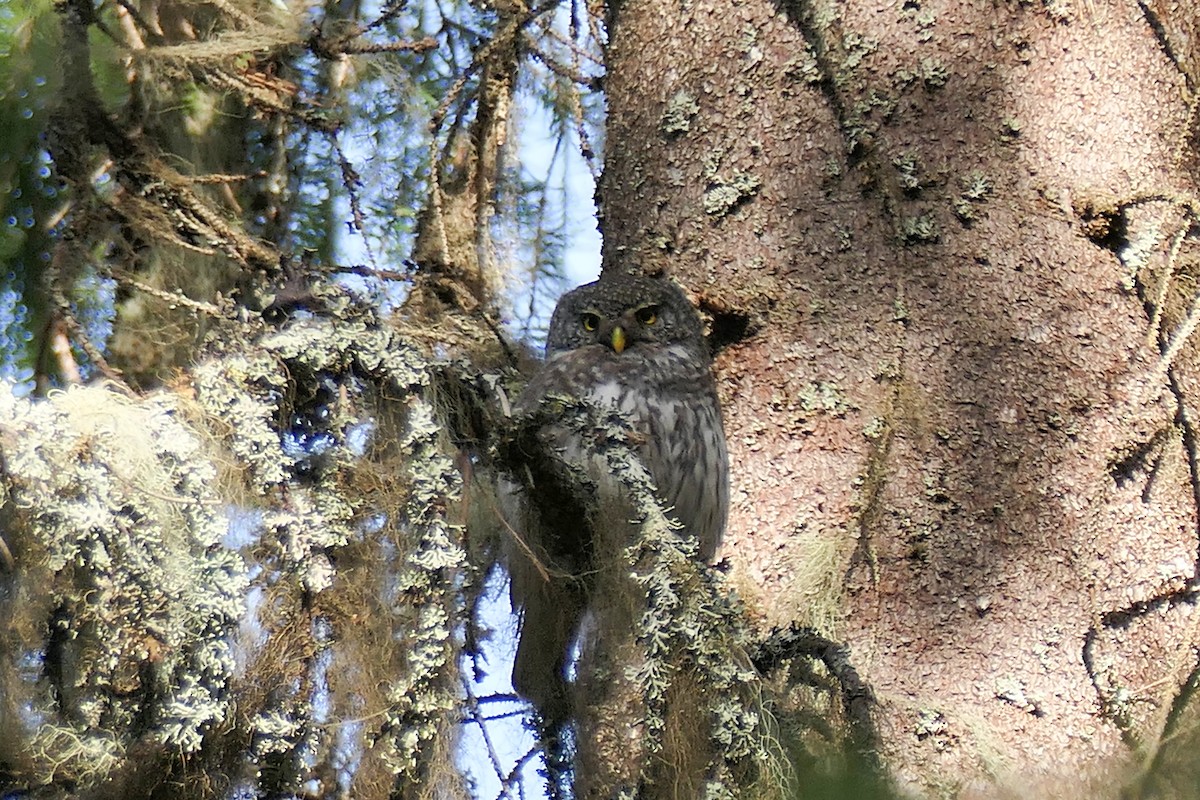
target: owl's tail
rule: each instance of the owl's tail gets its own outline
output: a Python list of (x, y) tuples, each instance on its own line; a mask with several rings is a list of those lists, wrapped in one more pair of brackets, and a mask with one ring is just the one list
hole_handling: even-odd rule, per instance
[(585, 604), (581, 587), (573, 580), (546, 580), (537, 575), (513, 575), (512, 598), (515, 607), (522, 607), (520, 634), (512, 676), (513, 685), (517, 692), (532, 703), (542, 715), (544, 724), (553, 726), (565, 721), (571, 714), (571, 700), (566, 676), (571, 646), (578, 631)]

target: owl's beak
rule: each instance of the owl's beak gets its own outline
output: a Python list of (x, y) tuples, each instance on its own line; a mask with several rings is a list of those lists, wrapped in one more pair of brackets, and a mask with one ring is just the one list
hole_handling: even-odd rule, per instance
[(618, 354), (622, 353), (626, 346), (627, 341), (624, 329), (618, 325), (613, 328), (611, 336), (611, 345), (613, 350)]

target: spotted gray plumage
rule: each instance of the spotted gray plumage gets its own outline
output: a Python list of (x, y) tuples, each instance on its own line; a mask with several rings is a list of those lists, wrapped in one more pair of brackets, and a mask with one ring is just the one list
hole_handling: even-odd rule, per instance
[[(532, 411), (545, 396), (571, 396), (621, 410), (640, 437), (638, 453), (654, 479), (662, 505), (682, 524), (685, 535), (697, 538), (701, 557), (711, 560), (722, 538), (728, 509), (728, 462), (720, 408), (700, 318), (683, 293), (671, 281), (619, 274), (573, 289), (559, 301), (550, 324), (544, 364), (515, 404), (518, 411)], [(587, 601), (587, 581), (547, 579), (541, 570), (530, 569), (526, 558), (510, 556), (513, 605), (523, 610), (521, 636), (513, 675), (515, 689), (542, 707), (562, 704), (565, 690), (562, 675), (567, 651)], [(530, 525), (528, 546), (553, 569), (565, 567), (567, 572), (587, 571), (589, 555), (569, 551), (575, 541), (584, 546), (585, 531), (540, 531)], [(602, 462), (590, 458), (574, 433), (550, 424), (538, 432), (542, 441), (582, 468), (597, 484), (598, 493), (620, 494), (615, 481), (607, 480)]]

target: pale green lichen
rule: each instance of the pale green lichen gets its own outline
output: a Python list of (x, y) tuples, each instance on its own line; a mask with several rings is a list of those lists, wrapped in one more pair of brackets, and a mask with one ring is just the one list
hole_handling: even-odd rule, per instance
[(1043, 5), (1050, 17), (1056, 22), (1060, 24), (1067, 24), (1073, 21), (1075, 14), (1072, 4), (1069, 0), (1043, 0)]
[(458, 702), (451, 610), (456, 602), (455, 581), (468, 573), (467, 556), (461, 545), (463, 531), (445, 518), (447, 505), (461, 495), (461, 476), (442, 451), (440, 440), (442, 430), (430, 405), (419, 397), (413, 397), (408, 407), (406, 432), (400, 444), (407, 457), (411, 486), (406, 511), (406, 523), (413, 540), (398, 580), (398, 600), (417, 611), (406, 633), (405, 669), (388, 688), (389, 710), (373, 738), (384, 745), (384, 761), (394, 773), (412, 780), (420, 779), (420, 764)]
[(790, 79), (811, 87), (819, 85), (823, 78), (819, 65), (810, 45), (806, 42), (801, 54), (788, 61), (784, 66), (784, 75)]
[(817, 413), (823, 413), (835, 416), (842, 416), (855, 409), (855, 405), (848, 401), (841, 389), (834, 383), (826, 381), (815, 381), (804, 384), (797, 390), (795, 398), (798, 402), (799, 409), (808, 414)]
[(992, 194), (994, 187), (993, 181), (984, 173), (978, 170), (974, 170), (961, 179), (962, 198), (973, 201), (980, 201)]
[(961, 192), (954, 201), (953, 206), (956, 216), (965, 224), (973, 222), (978, 216), (977, 206), (983, 204), (989, 196), (993, 193), (994, 187), (993, 181), (985, 174), (978, 170), (974, 170), (960, 179)]
[(949, 76), (949, 71), (945, 64), (936, 58), (926, 57), (920, 61), (920, 75), (925, 88), (931, 90), (939, 89), (947, 83)]
[(704, 195), (703, 206), (706, 213), (713, 216), (724, 216), (741, 203), (752, 197), (757, 193), (762, 181), (758, 176), (741, 171), (736, 171), (726, 180), (714, 179), (713, 183)]
[(1152, 218), (1146, 225), (1133, 227), (1125, 237), (1117, 253), (1118, 258), (1125, 268), (1130, 283), (1132, 285), (1137, 275), (1150, 264), (1152, 258), (1159, 252), (1164, 233), (1162, 221)]
[(998, 137), (1001, 142), (1006, 143), (1011, 143), (1015, 141), (1020, 137), (1022, 130), (1022, 125), (1016, 118), (1009, 116), (1005, 116), (1001, 121)]
[(901, 218), (899, 234), (902, 242), (907, 245), (935, 243), (940, 239), (940, 230), (932, 214), (926, 213), (915, 216)]
[(913, 193), (920, 189), (921, 185), (920, 171), (921, 167), (918, 157), (914, 152), (906, 151), (899, 154), (892, 159), (892, 164), (898, 174), (898, 182), (901, 189), (908, 193)]
[(914, 727), (914, 731), (918, 737), (922, 737), (944, 733), (946, 727), (943, 715), (936, 710), (923, 708), (918, 710), (918, 718)]
[(936, 23), (936, 16), (932, 10), (925, 9), (917, 12), (914, 19), (918, 30), (917, 37), (919, 42), (929, 42), (933, 36), (933, 29)]
[(660, 130), (664, 136), (671, 137), (687, 133), (690, 129), (691, 121), (700, 111), (699, 105), (694, 97), (684, 90), (680, 90), (669, 100), (660, 120)]
[(842, 132), (850, 152), (856, 152), (862, 146), (873, 139), (880, 125), (874, 119), (888, 119), (895, 113), (898, 100), (889, 93), (872, 87), (856, 102), (848, 110), (842, 125)]
[(197, 366), (192, 373), (193, 385), (203, 408), (216, 419), (237, 420), (235, 430), (226, 445), (254, 479), (254, 487), (259, 493), (286, 482), (297, 459), (281, 452), (277, 419), (278, 405), (288, 382), (278, 363), (262, 354), (246, 355), (232, 355)]
[(291, 752), (294, 747), (294, 743), (303, 737), (304, 721), (293, 711), (285, 713), (279, 709), (268, 709), (256, 716), (252, 723), (255, 739), (252, 747), (257, 757), (261, 760), (271, 755), (281, 755)]
[(240, 556), (220, 546), (228, 523), (214, 486), (215, 466), (206, 455), (201, 436), (180, 418), (174, 397), (163, 393), (136, 401), (103, 386), (77, 387), (41, 400), (15, 397), (8, 387), (0, 387), (0, 420), (9, 496), (19, 515), (20, 580), (27, 580), (31, 607), (58, 607), (61, 674), (58, 686), (27, 685), (30, 719), (44, 714), (47, 721), (30, 740), (31, 757), (86, 784), (101, 780), (119, 763), (130, 736), (147, 736), (172, 749), (186, 754), (198, 750), (207, 732), (230, 715), (228, 686), (236, 669), (230, 640), (244, 611), (247, 575)]
[(996, 678), (994, 697), (1025, 711), (1039, 717), (1042, 713), (1040, 703), (1028, 695), (1024, 682), (1010, 675)]
[(849, 32), (843, 38), (843, 48), (845, 55), (843, 65), (845, 69), (852, 70), (858, 67), (865, 57), (875, 52), (878, 48), (878, 40), (872, 37), (862, 35), (856, 32)]
[(872, 441), (877, 441), (883, 437), (887, 429), (887, 422), (883, 417), (873, 416), (867, 422), (864, 426), (862, 433), (865, 438)]

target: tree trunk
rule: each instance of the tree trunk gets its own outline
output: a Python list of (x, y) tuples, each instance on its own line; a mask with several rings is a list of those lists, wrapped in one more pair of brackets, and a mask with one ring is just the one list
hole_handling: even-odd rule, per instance
[(733, 510), (723, 552), (762, 626), (807, 625), (849, 646), (849, 663), (873, 693), (872, 731), (889, 774), (908, 790), (940, 795), (1109, 796), (1124, 784), (1147, 787), (1165, 759), (1159, 744), (1180, 732), (1197, 667), (1197, 460), (1194, 409), (1200, 390), (1188, 318), (1195, 302), (1195, 109), (1197, 24), (1194, 13), (1166, 3), (741, 2), (629, 0), (612, 5), (609, 34), (607, 155), (601, 192), (606, 268), (634, 264), (675, 274), (710, 314), (733, 466)]

